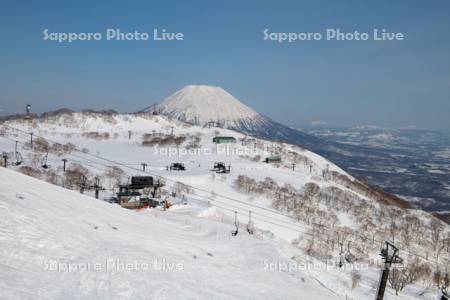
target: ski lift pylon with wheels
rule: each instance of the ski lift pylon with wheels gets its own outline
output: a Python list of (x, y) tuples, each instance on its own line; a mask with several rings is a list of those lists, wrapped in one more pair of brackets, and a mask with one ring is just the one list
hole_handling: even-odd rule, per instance
[(235, 211), (235, 227), (236, 227), (234, 231), (231, 232), (232, 236), (236, 236), (238, 234), (239, 230), (239, 228), (237, 218), (237, 211)]

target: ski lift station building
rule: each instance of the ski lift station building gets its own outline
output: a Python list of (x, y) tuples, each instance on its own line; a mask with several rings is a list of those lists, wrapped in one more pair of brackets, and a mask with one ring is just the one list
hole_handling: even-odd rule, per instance
[(228, 143), (236, 143), (236, 138), (235, 138), (231, 136), (217, 136), (213, 138), (213, 142), (217, 144)]
[(270, 156), (265, 158), (265, 162), (268, 163), (277, 163), (281, 162), (281, 156), (275, 155), (277, 156)]

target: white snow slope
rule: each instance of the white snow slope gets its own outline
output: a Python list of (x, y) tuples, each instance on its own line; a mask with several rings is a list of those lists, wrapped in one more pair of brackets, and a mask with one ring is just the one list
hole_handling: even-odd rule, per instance
[[(289, 261), (279, 244), (273, 240), (259, 240), (247, 234), (242, 234), (232, 238), (230, 234), (231, 227), (216, 221), (197, 217), (194, 208), (182, 207), (167, 211), (149, 210), (141, 212), (132, 211), (64, 189), (0, 167), (0, 299), (340, 299), (333, 292), (320, 285), (317, 280), (302, 272), (290, 273), (265, 270), (264, 260), (281, 263)], [(130, 264), (127, 271), (125, 264)]]
[[(315, 184), (322, 190), (333, 188), (349, 193), (348, 198), (331, 197), (328, 202), (317, 198), (314, 208), (321, 214), (306, 214), (327, 225), (346, 227), (368, 237), (369, 241), (352, 239), (352, 251), (366, 260), (381, 261), (379, 255), (380, 243), (369, 240), (373, 232), (381, 239), (389, 238), (388, 227), (379, 232), (388, 216), (385, 206), (340, 182), (327, 179), (323, 172), (328, 170), (347, 175), (344, 171), (318, 155), (296, 146), (250, 138), (236, 132), (219, 128), (202, 128), (175, 121), (162, 116), (144, 115), (106, 115), (73, 113), (39, 119), (10, 121), (0, 124), (0, 151), (9, 152), (10, 162), (14, 160), (15, 140), (24, 158), (22, 166), (8, 168), (20, 170), (24, 166), (39, 169), (38, 178), (49, 180), (55, 176), (59, 185), (64, 178), (61, 159), (68, 158), (68, 169), (79, 163), (90, 170), (89, 177), (100, 176), (101, 183), (107, 190), (101, 192), (101, 199), (113, 194), (111, 182), (105, 174), (112, 162), (99, 159), (97, 155), (116, 161), (125, 173), (122, 179), (126, 182), (128, 176), (141, 174), (141, 163), (147, 163), (146, 175), (161, 176), (167, 179), (167, 191), (173, 191), (173, 182), (180, 181), (197, 189), (185, 193), (189, 204), (175, 207), (164, 212), (156, 210), (131, 211), (0, 168), (0, 299), (44, 298), (123, 299), (356, 299), (373, 299), (380, 274), (375, 263), (357, 272), (361, 277), (359, 284), (352, 289), (352, 263), (346, 264), (346, 268), (324, 267), (281, 272), (267, 271), (264, 262), (276, 263), (319, 264), (327, 259), (335, 263), (340, 254), (336, 243), (322, 261), (306, 254), (305, 247), (311, 240), (311, 220), (297, 219), (287, 211), (274, 211), (272, 195), (248, 194), (236, 190), (235, 183), (240, 174), (259, 181), (270, 177), (281, 186), (289, 184), (302, 194), (307, 184)], [(103, 264), (110, 258), (127, 262), (152, 263), (154, 259), (183, 264), (183, 271), (120, 271), (100, 272), (96, 271), (58, 272), (45, 270), (45, 262)], [(36, 144), (38, 135), (63, 144), (70, 142), (89, 154), (74, 151), (63, 155), (49, 154), (49, 169), (41, 170), (39, 161), (45, 153), (29, 150), (29, 132), (34, 132)], [(419, 282), (407, 286), (397, 297), (389, 287), (385, 299), (435, 299), (438, 292), (434, 285)], [(142, 145), (146, 135), (157, 137), (185, 135), (186, 141), (178, 147), (172, 145), (157, 147)], [(427, 227), (431, 217), (424, 212), (412, 210), (397, 210), (393, 216), (400, 226), (405, 217), (417, 216)], [(434, 255), (426, 241), (420, 244), (412, 237), (408, 250), (423, 255)], [(215, 161), (231, 164), (231, 173), (226, 175), (210, 172)], [(215, 146), (211, 139), (216, 135), (234, 136), (238, 143)], [(263, 163), (263, 158), (276, 152), (281, 147), (283, 162), (277, 165)], [(245, 230), (250, 209), (257, 234), (249, 236)], [(169, 171), (165, 167), (174, 162), (183, 162), (188, 170), (183, 172)], [(234, 210), (238, 212), (241, 233), (232, 238)], [(327, 248), (338, 237), (330, 231), (329, 241), (315, 239)], [(199, 148), (188, 149), (193, 137), (199, 137)], [(407, 260), (407, 254), (401, 245), (401, 256)], [(303, 159), (299, 161), (291, 159), (294, 153)], [(296, 239), (303, 243), (289, 244)], [(179, 196), (172, 201), (180, 203)], [(441, 263), (447, 258), (441, 254)], [(293, 171), (292, 162), (297, 162)]]

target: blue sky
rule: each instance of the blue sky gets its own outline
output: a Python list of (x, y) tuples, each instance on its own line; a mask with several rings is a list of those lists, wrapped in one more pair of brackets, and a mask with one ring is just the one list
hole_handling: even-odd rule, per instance
[[(422, 128), (446, 130), (450, 128), (450, 1), (379, 1), (370, 4), (362, 1), (194, 1), (96, 1), (4, 1), (0, 7), (0, 110), (1, 114), (21, 112), (28, 102), (39, 112), (64, 107), (72, 108), (115, 109), (121, 111), (134, 111), (158, 101), (187, 84), (207, 84), (221, 86), (254, 109), (288, 125), (301, 126), (319, 120), (334, 125), (370, 124), (396, 127), (412, 125)], [(43, 31), (46, 27), (52, 32), (104, 32), (106, 28), (119, 28), (123, 31), (152, 31), (155, 27), (184, 33), (186, 39), (181, 42), (129, 41), (97, 41), (66, 43), (43, 41)], [(262, 31), (266, 28), (273, 32), (322, 32), (328, 28), (340, 28), (345, 31), (371, 32), (375, 27), (405, 33), (405, 41), (378, 42), (372, 41), (308, 41), (288, 44), (264, 41)]]

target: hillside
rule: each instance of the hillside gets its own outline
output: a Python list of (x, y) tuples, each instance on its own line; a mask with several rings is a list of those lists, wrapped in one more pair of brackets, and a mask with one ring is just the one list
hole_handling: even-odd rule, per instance
[(386, 188), (392, 193), (401, 195), (417, 206), (428, 211), (448, 213), (450, 206), (450, 133), (429, 130), (406, 128), (384, 128), (373, 126), (358, 126), (346, 128), (336, 128), (322, 125), (304, 129), (309, 133), (328, 140), (358, 146), (362, 149), (378, 149), (375, 151), (361, 150), (362, 155), (366, 153), (375, 159), (378, 164), (374, 165), (371, 161), (352, 162), (352, 166), (347, 164), (351, 172), (358, 175), (369, 179), (373, 183)]
[[(410, 144), (405, 147), (391, 149), (385, 135), (375, 136), (374, 143), (347, 143), (345, 139), (345, 133), (338, 134), (337, 138), (329, 134), (327, 130), (322, 134), (312, 131), (308, 132), (295, 129), (277, 122), (253, 110), (223, 89), (219, 87), (200, 85), (189, 85), (168, 96), (160, 103), (143, 111), (162, 114), (181, 121), (202, 126), (212, 125), (238, 131), (245, 134), (264, 139), (298, 145), (325, 157), (360, 179), (381, 187), (393, 194), (399, 195), (409, 201), (411, 205), (431, 212), (440, 211), (446, 214), (449, 205), (448, 168), (446, 152), (448, 147), (435, 147), (449, 138), (443, 134), (430, 143), (430, 133), (425, 134), (425, 139), (418, 136), (412, 138)], [(363, 133), (368, 133), (371, 128), (361, 128)], [(398, 137), (394, 140), (401, 143), (404, 138)], [(356, 133), (350, 131), (350, 138)]]
[[(339, 299), (332, 292), (323, 287), (313, 278), (302, 272), (291, 274), (265, 271), (261, 256), (272, 262), (286, 262), (290, 259), (281, 253), (279, 244), (270, 240), (262, 241), (248, 235), (241, 235), (231, 239), (229, 233), (232, 228), (213, 219), (195, 217), (202, 212), (212, 212), (189, 207), (176, 207), (166, 213), (157, 210), (140, 212), (130, 211), (32, 178), (0, 167), (0, 235), (1, 239), (0, 272), (0, 299), (26, 299), (30, 298), (51, 299), (144, 299), (277, 299), (297, 299), (302, 296), (314, 299)], [(124, 264), (132, 264), (127, 271)]]
[[(218, 226), (223, 235), (208, 234), (212, 240), (241, 241), (244, 237), (271, 244), (283, 258), (298, 263), (312, 262), (326, 264), (333, 263), (333, 267), (299, 273), (314, 277), (339, 297), (350, 299), (372, 299), (378, 282), (380, 262), (379, 252), (385, 240), (394, 241), (405, 261), (400, 272), (416, 272), (414, 279), (399, 291), (399, 299), (434, 299), (438, 291), (432, 275), (444, 270), (448, 260), (448, 226), (423, 211), (410, 209), (405, 202), (355, 179), (340, 168), (322, 157), (298, 146), (253, 138), (228, 129), (195, 126), (162, 116), (147, 114), (129, 115), (67, 112), (38, 118), (5, 121), (0, 128), (0, 151), (8, 152), (9, 162), (13, 163), (16, 158), (14, 148), (16, 141), (23, 161), (20, 166), (8, 165), (8, 167), (67, 188), (79, 190), (78, 180), (68, 176), (76, 170), (82, 172), (91, 183), (97, 175), (105, 189), (100, 198), (106, 200), (113, 196), (118, 182), (126, 182), (129, 175), (146, 174), (166, 181), (163, 197), (169, 197), (177, 206), (157, 216), (170, 228), (178, 226), (169, 224), (165, 216), (172, 222), (179, 221), (177, 214), (182, 213), (180, 227), (186, 218), (208, 232)], [(258, 258), (260, 262), (273, 257), (256, 252), (261, 245), (238, 250)], [(217, 174), (211, 170), (217, 160), (231, 166), (230, 174)], [(211, 141), (216, 136), (233, 136), (237, 143), (216, 145)], [(202, 244), (186, 233), (175, 238), (195, 248)], [(235, 239), (230, 236), (235, 211), (241, 234)], [(168, 171), (167, 166), (174, 162), (184, 162), (187, 171)], [(249, 236), (245, 230), (251, 212), (256, 234)], [(264, 158), (277, 155), (281, 157), (281, 162), (269, 164), (264, 162)], [(40, 168), (48, 150), (48, 169)], [(69, 173), (62, 170), (62, 159), (67, 159)], [(153, 210), (137, 213), (139, 217), (156, 214)], [(356, 265), (366, 265), (365, 271), (351, 270)], [(344, 269), (336, 267), (336, 261), (344, 262)], [(172, 242), (163, 251), (174, 251)], [(125, 211), (121, 214), (136, 216), (136, 212)], [(344, 254), (351, 254), (351, 260), (343, 261)], [(29, 132), (34, 132), (32, 147)], [(98, 201), (98, 205), (115, 206)], [(396, 292), (389, 288), (388, 297)], [(221, 224), (210, 224), (211, 218)], [(352, 282), (356, 280), (357, 284), (352, 289)], [(228, 298), (245, 298), (232, 295)], [(142, 163), (147, 165), (144, 173)], [(93, 196), (92, 190), (85, 193)], [(129, 239), (143, 239), (139, 236)], [(289, 293), (285, 298), (292, 299)]]

